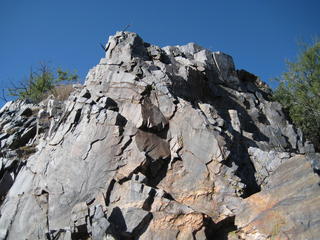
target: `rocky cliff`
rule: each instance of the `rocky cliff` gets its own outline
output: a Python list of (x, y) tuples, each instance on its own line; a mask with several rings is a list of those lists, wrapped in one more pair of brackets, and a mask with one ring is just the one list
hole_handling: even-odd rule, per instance
[(83, 86), (77, 86), (67, 101), (60, 101), (50, 98), (37, 105), (17, 101), (8, 103), (0, 110), (0, 178), (1, 213), (0, 222), (0, 239), (64, 239), (145, 239), (197, 239), (320, 239), (320, 190), (319, 181), (320, 157), (304, 139), (302, 133), (288, 122), (279, 104), (269, 100), (271, 90), (254, 75), (244, 70), (236, 70), (232, 58), (222, 52), (211, 52), (195, 44), (160, 48), (145, 42), (135, 33), (119, 32), (110, 38), (106, 48), (106, 55), (97, 66), (90, 70)]

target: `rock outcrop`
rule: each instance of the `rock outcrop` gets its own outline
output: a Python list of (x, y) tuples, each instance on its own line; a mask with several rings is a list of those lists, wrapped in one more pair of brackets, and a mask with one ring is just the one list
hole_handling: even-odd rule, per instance
[(187, 45), (161, 48), (144, 42), (136, 33), (120, 32), (110, 38), (106, 48), (106, 57), (101, 59), (99, 64), (89, 71), (84, 86), (76, 88), (67, 101), (48, 100), (39, 105), (26, 104), (18, 101), (6, 104), (0, 111), (1, 177), (0, 239), (169, 239), (320, 239), (320, 197), (319, 176), (320, 158), (311, 145), (303, 139), (302, 133), (288, 122), (279, 103), (269, 101), (271, 90), (256, 76), (244, 70), (236, 70), (232, 58), (222, 52), (211, 52), (193, 43)]

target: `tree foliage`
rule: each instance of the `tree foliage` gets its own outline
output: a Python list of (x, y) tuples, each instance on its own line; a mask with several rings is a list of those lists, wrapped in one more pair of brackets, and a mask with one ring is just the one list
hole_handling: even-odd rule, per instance
[(305, 45), (300, 53), (296, 62), (287, 62), (288, 71), (284, 73), (279, 78), (275, 79), (280, 82), (278, 87), (274, 93), (274, 99), (280, 102), (288, 112), (290, 117), (295, 124), (302, 129), (307, 139), (309, 139), (319, 151), (320, 145), (320, 41), (318, 40), (309, 46)]
[(75, 73), (70, 73), (67, 71), (63, 71), (60, 67), (55, 71), (50, 68), (47, 64), (41, 63), (39, 67), (36, 71), (31, 70), (28, 78), (24, 81), (20, 81), (18, 85), (13, 84), (13, 87), (8, 89), (9, 95), (17, 97), (24, 100), (28, 100), (36, 103), (41, 101), (53, 91), (56, 85), (72, 81), (77, 81), (78, 77)]

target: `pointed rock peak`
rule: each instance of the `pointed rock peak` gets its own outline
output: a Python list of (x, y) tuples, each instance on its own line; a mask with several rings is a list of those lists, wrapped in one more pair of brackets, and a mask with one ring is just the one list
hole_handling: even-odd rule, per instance
[(120, 64), (123, 62), (130, 62), (133, 57), (141, 58), (144, 60), (148, 60), (148, 56), (146, 48), (149, 44), (144, 43), (144, 42), (136, 33), (130, 32), (126, 32), (120, 31), (114, 35), (109, 37), (109, 41), (106, 45), (106, 57), (108, 60), (108, 64)]

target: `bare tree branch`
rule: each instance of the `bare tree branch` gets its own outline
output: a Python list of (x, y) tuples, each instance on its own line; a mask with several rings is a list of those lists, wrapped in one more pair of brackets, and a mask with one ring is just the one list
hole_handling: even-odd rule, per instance
[(8, 101), (5, 95), (5, 89), (2, 89), (2, 96), (0, 96), (0, 100), (5, 101), (3, 102), (8, 102)]
[(132, 26), (129, 24), (127, 24), (123, 30), (123, 33), (125, 31), (130, 27)]
[(105, 53), (107, 50), (101, 42), (100, 45), (104, 51)]

